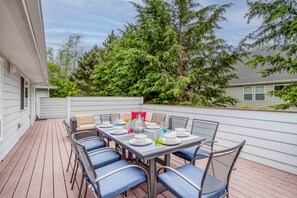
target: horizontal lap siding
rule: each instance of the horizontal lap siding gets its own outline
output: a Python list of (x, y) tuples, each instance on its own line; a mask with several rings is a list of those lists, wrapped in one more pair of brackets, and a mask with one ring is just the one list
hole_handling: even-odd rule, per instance
[[(4, 125), (3, 129), (4, 129), (3, 139), (0, 143), (0, 159), (1, 161), (9, 151), (30, 126), (30, 103), (28, 101), (28, 107), (21, 111), (20, 108), (20, 74), (17, 73), (13, 74), (9, 74), (9, 69), (7, 64), (0, 65), (0, 67), (4, 67), (3, 86), (3, 116)], [(18, 124), (21, 124), (21, 128), (18, 128)], [(29, 91), (29, 100), (30, 101), (30, 90)]]
[(96, 123), (100, 123), (100, 119), (99, 115), (102, 114), (125, 112), (136, 111), (140, 109), (140, 105), (144, 102), (142, 97), (70, 97), (68, 98), (69, 102), (69, 106), (70, 110), (69, 113), (68, 118), (80, 114), (89, 114), (91, 113), (95, 115), (95, 121)]
[(297, 174), (297, 113), (281, 112), (233, 110), (226, 109), (204, 108), (196, 108), (176, 106), (150, 105), (142, 105), (142, 111), (162, 113), (172, 115), (189, 117), (188, 131), (191, 127), (193, 118), (217, 121), (220, 123), (216, 139), (218, 141), (217, 148), (219, 149), (231, 147), (243, 140), (247, 140), (241, 157), (270, 166), (276, 168), (292, 173)]
[(39, 104), (40, 110), (40, 118), (65, 118), (67, 114), (67, 99), (65, 98), (45, 98), (41, 97), (40, 99), (39, 97), (40, 106)]

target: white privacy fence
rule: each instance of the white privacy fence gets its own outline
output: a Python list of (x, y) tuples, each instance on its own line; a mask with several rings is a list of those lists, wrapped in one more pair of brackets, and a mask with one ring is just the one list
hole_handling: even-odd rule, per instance
[(68, 97), (67, 100), (67, 120), (68, 120), (76, 115), (81, 114), (89, 114), (91, 113), (95, 115), (95, 122), (99, 124), (100, 123), (100, 119), (99, 115), (102, 114), (106, 114), (124, 112), (136, 111), (140, 109), (140, 105), (144, 104), (143, 103), (143, 97)]
[[(100, 123), (99, 115), (104, 114), (135, 111), (141, 110), (149, 112), (180, 116), (189, 117), (188, 129), (190, 130), (193, 118), (211, 120), (220, 122), (216, 140), (219, 142), (217, 148), (227, 148), (235, 145), (243, 140), (246, 140), (246, 144), (240, 157), (292, 173), (297, 174), (297, 112), (266, 111), (244, 110), (216, 108), (205, 108), (181, 106), (157, 105), (143, 105), (143, 97), (68, 97), (64, 104), (62, 101), (59, 108), (63, 109), (62, 106), (67, 110), (65, 116), (68, 121), (72, 117), (78, 114), (86, 114), (93, 113), (95, 116), (95, 122)], [(57, 112), (57, 110), (50, 110), (50, 104), (41, 103), (46, 105), (46, 109), (51, 112), (43, 115), (54, 115), (53, 111)], [(56, 102), (53, 106), (57, 107)]]
[(297, 112), (263, 111), (239, 110), (215, 108), (205, 108), (177, 106), (155, 105), (142, 105), (140, 110), (144, 111), (160, 113), (172, 115), (188, 117), (190, 118), (188, 128), (190, 130), (192, 123), (192, 119), (196, 118), (198, 119), (211, 120), (220, 122), (216, 140), (218, 141), (218, 147), (219, 149), (231, 147), (240, 142), (246, 139), (246, 144), (240, 157), (292, 173), (297, 174)]
[(67, 99), (65, 98), (54, 98), (40, 97), (38, 102), (37, 109), (37, 116), (40, 118), (65, 118), (67, 114)]

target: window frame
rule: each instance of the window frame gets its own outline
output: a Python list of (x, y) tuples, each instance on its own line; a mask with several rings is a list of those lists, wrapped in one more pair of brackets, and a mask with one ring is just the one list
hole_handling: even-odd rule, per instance
[[(243, 89), (243, 101), (253, 101), (254, 97), (254, 91), (253, 86), (244, 86)], [(252, 92), (251, 94), (252, 96), (251, 100), (246, 100), (245, 97), (246, 93), (245, 95), (245, 88), (251, 88)]]
[(283, 84), (274, 84), (273, 87), (273, 91), (277, 91), (275, 89), (276, 86), (284, 86), (285, 87), (287, 85)]
[[(21, 74), (20, 90), (21, 88), (20, 93), (20, 111), (23, 111), (28, 109), (29, 107), (29, 80), (22, 75)], [(25, 99), (27, 98), (27, 100)], [(27, 94), (27, 97), (26, 96)]]
[[(259, 86), (254, 86), (254, 100), (257, 101), (265, 101), (266, 99), (266, 85), (257, 85)], [(257, 96), (256, 88), (258, 87), (263, 87), (263, 90), (264, 100), (257, 100), (256, 96)]]

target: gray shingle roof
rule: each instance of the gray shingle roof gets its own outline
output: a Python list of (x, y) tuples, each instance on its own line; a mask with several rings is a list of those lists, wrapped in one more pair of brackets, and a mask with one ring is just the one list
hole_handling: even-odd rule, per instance
[[(288, 76), (286, 72), (276, 73), (273, 74), (265, 78), (261, 77), (259, 71), (266, 69), (271, 67), (271, 65), (265, 64), (263, 67), (259, 66), (256, 68), (249, 67), (244, 65), (244, 64), (247, 60), (247, 58), (243, 59), (243, 62), (239, 62), (234, 66), (235, 70), (234, 73), (238, 74), (238, 79), (232, 79), (229, 83), (230, 86), (250, 85), (261, 84), (269, 84), (280, 83), (297, 82), (297, 74), (292, 75)], [(255, 54), (260, 54), (264, 55), (275, 54), (275, 52), (266, 50), (264, 51), (256, 50), (258, 51), (253, 51), (249, 57), (251, 57)]]

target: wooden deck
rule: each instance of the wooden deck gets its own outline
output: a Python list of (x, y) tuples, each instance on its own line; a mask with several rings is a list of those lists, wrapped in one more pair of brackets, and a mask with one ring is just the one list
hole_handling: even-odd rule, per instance
[[(71, 171), (65, 172), (70, 151), (70, 146), (66, 134), (62, 125), (62, 119), (48, 119), (50, 120), (37, 121), (25, 134), (18, 142), (0, 164), (0, 197), (6, 198), (13, 197), (30, 197), (28, 198), (40, 197), (44, 198), (51, 197), (57, 197), (61, 198), (68, 197), (78, 197), (78, 184), (76, 183), (75, 187), (72, 191), (70, 183)], [(232, 174), (230, 190), (231, 197), (283, 197), (288, 197), (297, 198), (297, 176), (271, 168), (266, 166), (242, 159), (239, 159), (236, 166), (237, 169)], [(144, 185), (128, 192), (128, 197), (144, 197), (146, 188)], [(183, 160), (173, 156), (172, 159), (172, 167), (183, 165)], [(161, 194), (157, 197), (175, 197), (166, 191)], [(89, 189), (87, 197), (94, 197)], [(78, 177), (80, 180), (80, 172)]]

